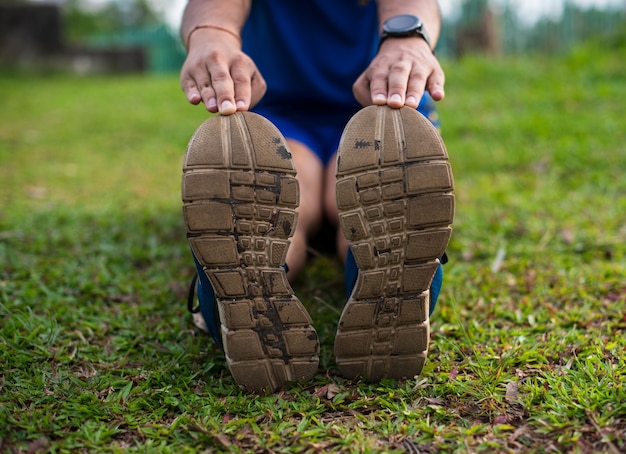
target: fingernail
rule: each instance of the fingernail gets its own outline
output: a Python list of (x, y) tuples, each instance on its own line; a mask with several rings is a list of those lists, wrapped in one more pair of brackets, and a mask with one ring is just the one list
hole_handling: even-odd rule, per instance
[(408, 105), (417, 106), (418, 103), (415, 97), (411, 96), (409, 96), (408, 98), (407, 96), (406, 103)]
[(223, 101), (220, 108), (220, 112), (226, 112), (235, 109), (235, 106), (230, 101), (226, 100), (227, 101)]
[(216, 98), (210, 98), (207, 103), (207, 107), (211, 109), (216, 107), (217, 105), (217, 103)]
[(433, 88), (433, 89), (430, 93), (432, 98), (435, 100), (439, 100), (443, 98), (444, 96), (444, 90), (439, 86), (437, 86)]
[(236, 102), (236, 105), (238, 109), (240, 108), (244, 108), (246, 107), (246, 103), (244, 101), (240, 100)]
[(402, 102), (402, 99), (400, 95), (398, 94), (394, 94), (390, 97), (389, 101), (394, 102), (398, 102), (398, 103)]
[(385, 95), (383, 94), (376, 94), (374, 98), (374, 102), (378, 102), (385, 103), (386, 101), (387, 100)]

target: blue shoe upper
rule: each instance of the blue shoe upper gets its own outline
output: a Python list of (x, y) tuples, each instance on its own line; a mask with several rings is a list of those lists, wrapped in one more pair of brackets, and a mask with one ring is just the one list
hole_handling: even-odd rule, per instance
[[(221, 346), (222, 342), (220, 332), (220, 324), (215, 295), (213, 288), (202, 267), (193, 255), (194, 262), (196, 266), (198, 278), (197, 285), (197, 293), (200, 311), (204, 319), (210, 334), (215, 341)], [(352, 252), (348, 249), (348, 253), (345, 266), (345, 286), (347, 298), (349, 298), (357, 279), (358, 269)], [(431, 316), (434, 310), (441, 290), (443, 279), (443, 271), (441, 263), (437, 269), (431, 283), (430, 292), (430, 304), (429, 313)], [(444, 255), (443, 264), (446, 261)]]
[(213, 288), (201, 265), (192, 253), (197, 271), (198, 278), (197, 285), (197, 293), (200, 311), (204, 319), (210, 334), (217, 343), (222, 347), (222, 342), (220, 332), (220, 324), (215, 295)]

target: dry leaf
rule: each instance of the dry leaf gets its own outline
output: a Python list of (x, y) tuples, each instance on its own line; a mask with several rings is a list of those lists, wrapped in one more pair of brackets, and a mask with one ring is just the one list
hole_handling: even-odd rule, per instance
[(321, 398), (325, 398), (331, 400), (339, 393), (339, 388), (337, 385), (333, 384), (328, 384), (318, 389), (315, 393), (315, 395)]
[(458, 366), (457, 368), (456, 366), (452, 368), (449, 374), (449, 381), (453, 381), (457, 378), (458, 374)]
[(441, 399), (437, 398), (424, 398), (425, 401), (429, 403), (427, 404), (434, 405), (441, 405), (445, 404), (445, 401)]
[(230, 448), (232, 444), (228, 438), (225, 434), (215, 434), (214, 437), (224, 448)]
[(498, 425), (507, 424), (509, 420), (507, 415), (498, 415), (493, 421), (493, 425)]
[(517, 400), (519, 392), (519, 383), (516, 381), (512, 381), (506, 384), (506, 391), (505, 398), (510, 402), (517, 402)]

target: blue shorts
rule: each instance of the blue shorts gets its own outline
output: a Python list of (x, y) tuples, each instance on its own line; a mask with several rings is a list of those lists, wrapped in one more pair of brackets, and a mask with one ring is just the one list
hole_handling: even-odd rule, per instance
[[(296, 105), (287, 106), (264, 106), (253, 110), (272, 122), (281, 132), (285, 138), (300, 142), (312, 150), (325, 167), (337, 150), (343, 130), (350, 119), (355, 112), (333, 112), (331, 108), (323, 110), (313, 109), (308, 110), (300, 108)], [(432, 122), (439, 129), (440, 124), (434, 101), (425, 93), (417, 110)]]

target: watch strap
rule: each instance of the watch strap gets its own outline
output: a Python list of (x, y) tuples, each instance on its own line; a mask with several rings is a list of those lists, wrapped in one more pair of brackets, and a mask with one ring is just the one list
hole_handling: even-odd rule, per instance
[[(405, 37), (411, 37), (415, 36), (420, 37), (425, 41), (431, 50), (433, 54), (435, 53), (429, 36), (423, 24), (416, 18), (418, 20), (419, 26), (409, 30), (392, 32), (385, 30), (384, 26), (379, 41), (379, 47), (383, 43), (385, 39), (392, 37), (402, 38)], [(392, 18), (387, 21), (394, 19)]]

